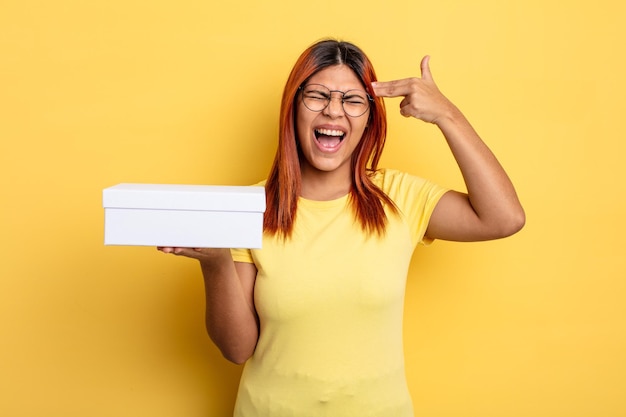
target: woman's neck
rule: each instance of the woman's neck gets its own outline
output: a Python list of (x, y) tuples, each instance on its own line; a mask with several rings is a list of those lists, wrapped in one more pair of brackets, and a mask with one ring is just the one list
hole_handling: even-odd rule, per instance
[(303, 167), (301, 171), (301, 197), (311, 200), (324, 201), (333, 200), (345, 196), (350, 192), (352, 185), (352, 180), (350, 176), (350, 172), (343, 172), (339, 171), (327, 172), (316, 170), (311, 168), (307, 169)]

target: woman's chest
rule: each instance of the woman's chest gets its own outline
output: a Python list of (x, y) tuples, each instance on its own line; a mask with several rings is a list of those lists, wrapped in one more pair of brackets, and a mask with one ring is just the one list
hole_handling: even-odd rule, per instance
[(413, 249), (408, 229), (399, 219), (390, 220), (384, 237), (365, 236), (352, 216), (343, 214), (335, 216), (299, 217), (292, 239), (282, 242), (275, 239), (265, 239), (262, 250), (256, 252), (255, 256), (258, 272), (255, 293), (256, 306), (260, 315), (284, 320), (297, 316), (324, 309), (336, 310), (369, 311), (376, 309), (396, 308), (403, 299), (408, 267)]

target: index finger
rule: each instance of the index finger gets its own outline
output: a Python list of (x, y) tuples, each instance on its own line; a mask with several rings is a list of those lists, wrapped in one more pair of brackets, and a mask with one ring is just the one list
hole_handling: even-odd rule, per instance
[(395, 80), (384, 82), (379, 81), (377, 82), (373, 82), (372, 86), (377, 97), (403, 97), (410, 93), (409, 84), (411, 79), (402, 79), (400, 80)]

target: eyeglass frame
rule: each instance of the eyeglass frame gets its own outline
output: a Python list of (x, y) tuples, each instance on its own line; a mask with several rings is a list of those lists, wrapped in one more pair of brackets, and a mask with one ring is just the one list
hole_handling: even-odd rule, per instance
[[(344, 113), (348, 116), (354, 118), (360, 117), (364, 115), (370, 108), (372, 103), (374, 103), (374, 99), (364, 90), (356, 89), (351, 89), (346, 91), (336, 90), (332, 90), (326, 86), (322, 84), (314, 83), (309, 84), (303, 84), (298, 87), (298, 91), (300, 91), (302, 103), (308, 110), (319, 113), (327, 109), (331, 102), (332, 98), (332, 93), (341, 93), (341, 107)], [(305, 87), (309, 86), (314, 85), (323, 87), (329, 91), (329, 95), (326, 99), (326, 105), (322, 109), (318, 110), (314, 110), (308, 107), (304, 100), (304, 91)], [(352, 91), (357, 91), (364, 92), (366, 96), (367, 100), (367, 106), (365, 110), (360, 115), (354, 116), (347, 113), (344, 106), (345, 100), (345, 95)]]

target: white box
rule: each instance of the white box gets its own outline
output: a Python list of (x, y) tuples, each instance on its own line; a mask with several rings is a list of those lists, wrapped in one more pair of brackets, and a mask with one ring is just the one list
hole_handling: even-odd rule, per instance
[(263, 227), (263, 215), (266, 203), (264, 188), (259, 186), (228, 186), (151, 184), (123, 183), (103, 190), (103, 203), (105, 214), (104, 245), (125, 245), (148, 246), (234, 248), (260, 248), (262, 243)]

